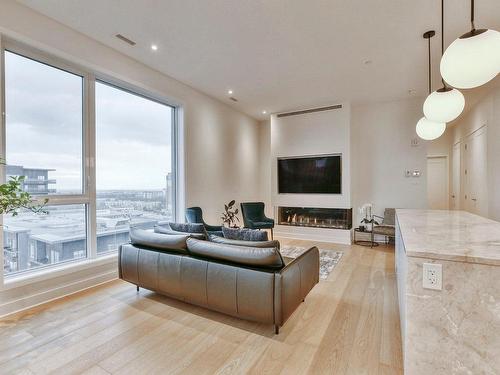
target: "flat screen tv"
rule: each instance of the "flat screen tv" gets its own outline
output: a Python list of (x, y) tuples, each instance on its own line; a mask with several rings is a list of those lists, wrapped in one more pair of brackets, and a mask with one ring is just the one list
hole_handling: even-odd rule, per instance
[(278, 190), (280, 194), (292, 193), (303, 194), (342, 194), (342, 164), (341, 155), (320, 155), (322, 156), (287, 158), (278, 158)]

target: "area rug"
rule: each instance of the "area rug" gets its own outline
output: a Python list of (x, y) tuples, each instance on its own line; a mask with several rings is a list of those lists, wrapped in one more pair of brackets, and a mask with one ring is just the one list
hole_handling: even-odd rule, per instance
[[(326, 280), (340, 260), (343, 254), (343, 253), (338, 251), (330, 250), (319, 249), (320, 257), (320, 267), (319, 276), (320, 280)], [(286, 257), (292, 258), (296, 258), (305, 252), (308, 248), (295, 246), (283, 246), (280, 250), (281, 254)]]

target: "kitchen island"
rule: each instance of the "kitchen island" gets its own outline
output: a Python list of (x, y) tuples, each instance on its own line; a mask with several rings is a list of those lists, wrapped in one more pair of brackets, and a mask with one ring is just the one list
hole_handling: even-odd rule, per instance
[[(397, 209), (396, 214), (396, 266), (405, 374), (500, 374), (500, 223), (462, 211)], [(423, 288), (424, 277), (428, 283), (427, 287), (436, 289)]]

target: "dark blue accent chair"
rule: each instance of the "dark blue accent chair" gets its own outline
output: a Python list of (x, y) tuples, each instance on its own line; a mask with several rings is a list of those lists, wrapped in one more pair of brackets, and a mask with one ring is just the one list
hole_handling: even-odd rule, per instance
[(273, 229), (275, 224), (274, 219), (269, 218), (265, 216), (265, 206), (263, 202), (246, 202), (241, 204), (241, 211), (243, 216), (244, 226), (245, 228), (256, 229), (271, 229), (271, 238), (273, 238)]
[(223, 237), (222, 230), (222, 226), (216, 226), (210, 225), (204, 222), (202, 209), (199, 207), (191, 207), (186, 209), (186, 213), (185, 216), (188, 223), (202, 223), (208, 233), (219, 236)]

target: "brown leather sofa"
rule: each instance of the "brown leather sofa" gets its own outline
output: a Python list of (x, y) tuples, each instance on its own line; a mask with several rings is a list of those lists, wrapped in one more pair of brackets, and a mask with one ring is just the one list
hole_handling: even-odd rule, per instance
[(274, 325), (277, 335), (280, 328), (292, 314), (319, 280), (319, 250), (314, 246), (296, 259), (282, 257), (277, 247), (267, 247), (239, 246), (201, 240), (182, 235), (168, 235), (153, 233), (141, 230), (131, 230), (131, 243), (119, 247), (119, 278), (164, 295), (240, 318)]

